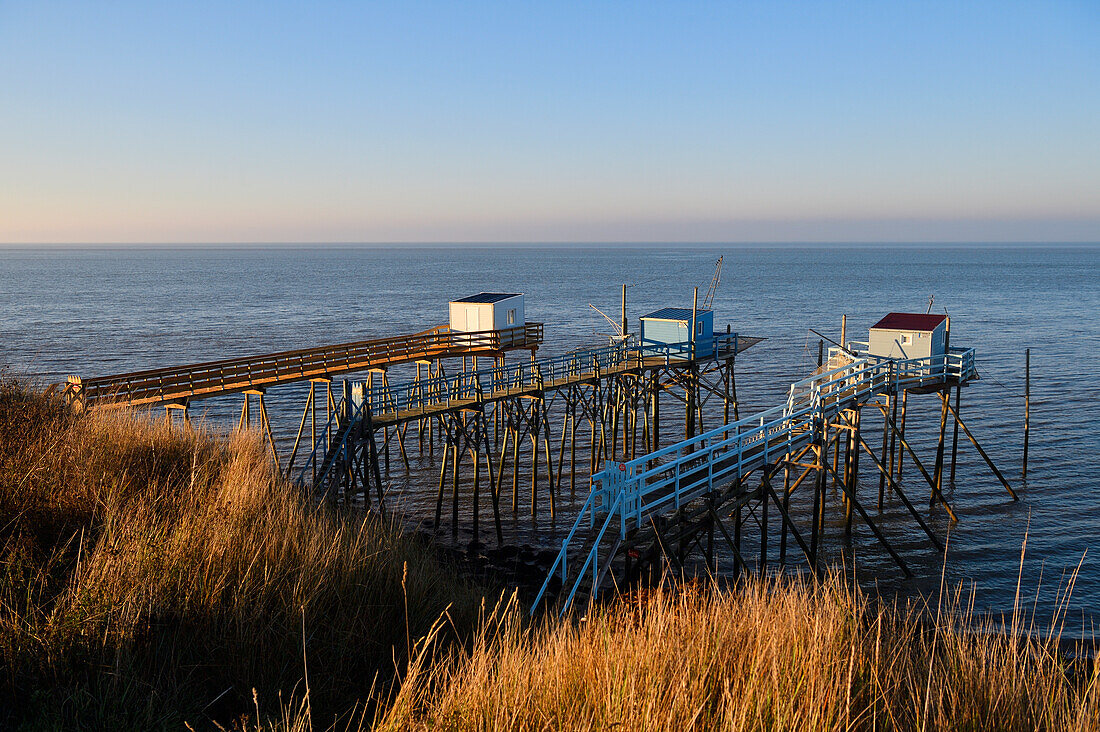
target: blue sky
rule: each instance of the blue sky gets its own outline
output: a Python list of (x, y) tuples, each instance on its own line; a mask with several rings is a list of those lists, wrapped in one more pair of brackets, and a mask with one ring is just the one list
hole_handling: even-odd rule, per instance
[(738, 3), (22, 3), (0, 1), (0, 242), (45, 243), (519, 241), (1098, 241), (1100, 236), (1100, 2)]

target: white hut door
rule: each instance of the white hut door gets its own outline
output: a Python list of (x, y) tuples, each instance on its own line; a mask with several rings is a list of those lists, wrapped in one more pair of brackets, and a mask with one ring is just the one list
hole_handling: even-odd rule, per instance
[(480, 308), (467, 306), (466, 309), (466, 332), (475, 332), (480, 330), (479, 317)]

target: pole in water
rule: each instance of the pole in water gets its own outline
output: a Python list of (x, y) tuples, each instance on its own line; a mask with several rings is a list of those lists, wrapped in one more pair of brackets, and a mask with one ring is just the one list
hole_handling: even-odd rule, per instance
[(1025, 350), (1025, 404), (1024, 427), (1024, 436), (1022, 466), (1022, 479), (1026, 479), (1027, 473), (1029, 438), (1030, 406), (1030, 347)]
[(622, 287), (621, 310), (621, 335), (625, 338), (628, 332), (628, 327), (626, 311), (627, 285), (623, 283)]
[(823, 348), (824, 342), (823, 340), (819, 340), (818, 354), (817, 359), (817, 365), (819, 369), (823, 364)]

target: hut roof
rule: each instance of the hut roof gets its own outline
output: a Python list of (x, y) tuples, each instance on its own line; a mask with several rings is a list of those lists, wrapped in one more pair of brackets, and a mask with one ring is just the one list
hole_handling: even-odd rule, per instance
[[(643, 319), (654, 319), (663, 320), (686, 321), (691, 319), (693, 312), (691, 308), (666, 307), (648, 314), (640, 317)], [(709, 310), (699, 309), (695, 312), (697, 316), (705, 313), (712, 312)]]
[(937, 314), (889, 313), (871, 328), (873, 329), (931, 331), (946, 319), (947, 315)]
[(494, 303), (509, 298), (518, 296), (522, 293), (493, 293), (483, 292), (478, 294), (466, 297), (452, 301), (452, 302), (471, 303)]

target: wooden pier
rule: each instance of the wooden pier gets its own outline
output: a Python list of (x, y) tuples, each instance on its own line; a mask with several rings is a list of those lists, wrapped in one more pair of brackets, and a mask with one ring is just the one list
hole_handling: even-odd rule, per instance
[[(801, 563), (816, 572), (823, 568), (827, 485), (840, 492), (844, 538), (862, 523), (904, 574), (910, 569), (871, 515), (889, 502), (904, 510), (933, 546), (942, 549), (943, 541), (932, 529), (930, 511), (958, 518), (944, 490), (954, 486), (960, 429), (1013, 499), (1017, 495), (960, 416), (961, 389), (977, 378), (974, 351), (944, 345), (942, 355), (911, 359), (873, 356), (867, 343), (845, 342), (826, 356), (822, 345), (815, 374), (791, 385), (786, 403), (742, 420), (737, 398), (735, 366), (738, 355), (762, 340), (726, 331), (700, 335), (695, 319), (708, 310), (667, 308), (649, 315), (651, 333), (685, 326), (692, 339), (681, 343), (621, 334), (608, 345), (537, 359), (544, 332), (540, 322), (497, 330), (464, 332), (441, 326), (406, 336), (92, 378), (70, 377), (66, 392), (79, 409), (161, 405), (187, 422), (188, 406), (199, 400), (238, 393), (244, 396), (238, 428), (258, 426), (281, 470), (320, 500), (367, 508), (383, 506), (393, 469), (411, 471), (411, 451), (430, 457), (442, 450), (431, 525), (439, 532), (446, 523), (457, 540), (460, 524), (472, 530), (473, 546), (479, 545), (483, 517), (491, 517), (494, 538), (503, 543), (502, 512), (559, 518), (558, 497), (584, 498), (580, 512), (561, 517), (572, 524), (535, 604), (554, 594), (561, 610), (610, 586), (622, 588), (660, 571), (684, 571), (690, 553), (703, 552), (707, 566), (717, 570), (716, 554), (727, 551), (737, 571), (766, 571), (770, 564)], [(289, 455), (281, 455), (267, 412), (265, 398), (272, 389), (309, 381), (309, 390)], [(905, 431), (914, 396), (939, 397), (939, 430), (934, 459), (920, 458)], [(926, 507), (903, 482), (903, 465), (928, 487)], [(867, 495), (858, 478), (861, 460), (877, 473), (877, 491)], [(682, 429), (662, 448), (662, 432), (682, 409)], [(759, 530), (753, 558), (745, 542), (749, 529)], [(528, 350), (527, 358), (509, 362), (508, 353)], [(409, 378), (391, 382), (392, 373), (407, 373)]]
[[(789, 537), (797, 546), (803, 563), (816, 573), (823, 569), (821, 552), (825, 529), (826, 486), (830, 483), (843, 494), (845, 536), (851, 536), (856, 514), (905, 576), (911, 573), (902, 555), (893, 547), (869, 511), (872, 498), (860, 495), (858, 475), (861, 452), (879, 472), (878, 511), (889, 497), (896, 498), (933, 546), (942, 551), (945, 546), (901, 484), (901, 456), (906, 452), (928, 487), (929, 507), (941, 508), (954, 522), (956, 514), (943, 492), (946, 428), (949, 414), (965, 433), (1014, 501), (1017, 495), (961, 419), (958, 408), (960, 389), (977, 378), (973, 349), (948, 349), (944, 355), (912, 359), (881, 358), (838, 347), (815, 375), (791, 385), (786, 403), (633, 459), (609, 463), (592, 477), (592, 490), (563, 544), (531, 611), (549, 594), (557, 594), (561, 613), (579, 598), (593, 598), (610, 583), (619, 588), (629, 587), (654, 567), (683, 573), (688, 552), (703, 550), (708, 568), (716, 572), (715, 551), (721, 541), (732, 555), (736, 571), (766, 572), (770, 559), (769, 512), (778, 512), (779, 565), (788, 565)], [(923, 463), (905, 435), (904, 408), (899, 422), (898, 405), (910, 394), (935, 394), (942, 404), (935, 463), (930, 468)], [(799, 487), (809, 492), (809, 526), (798, 527), (790, 504)], [(882, 416), (881, 442), (877, 452), (865, 436), (873, 433), (864, 422), (864, 409)], [(741, 537), (747, 524), (759, 529), (758, 558), (748, 557)], [(950, 470), (954, 476), (958, 439), (951, 445)], [(956, 407), (949, 404), (954, 389)]]

